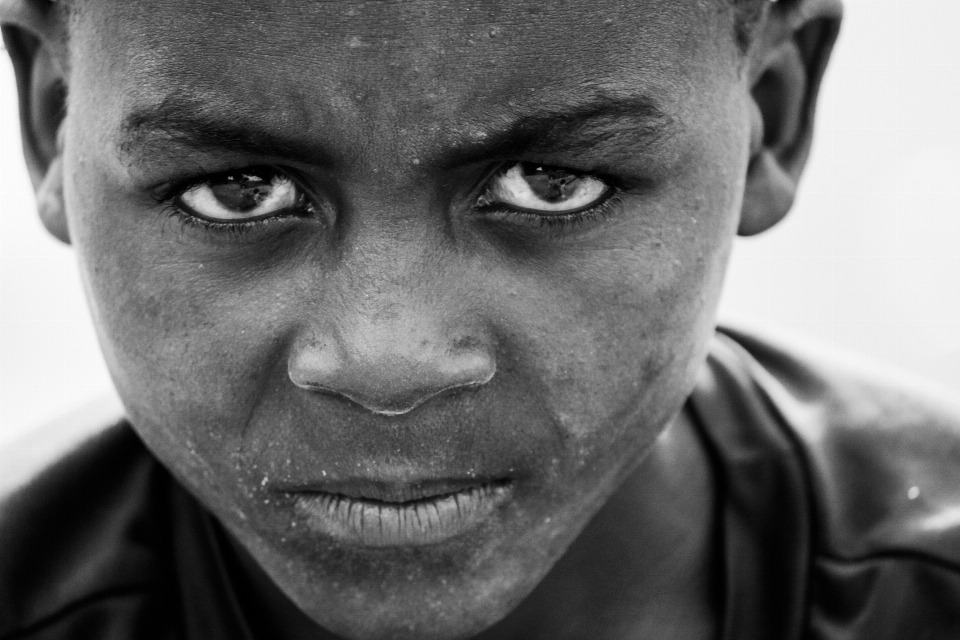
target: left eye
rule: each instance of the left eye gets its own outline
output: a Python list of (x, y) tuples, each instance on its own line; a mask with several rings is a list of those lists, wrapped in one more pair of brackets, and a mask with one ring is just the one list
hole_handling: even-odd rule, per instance
[(238, 222), (264, 218), (299, 207), (303, 199), (302, 190), (287, 176), (275, 171), (246, 170), (227, 173), (209, 179), (188, 189), (178, 196), (178, 203), (199, 217), (218, 222)]
[(480, 200), (482, 205), (502, 204), (524, 212), (560, 214), (579, 212), (597, 205), (611, 193), (612, 187), (599, 178), (565, 169), (528, 163), (517, 163), (498, 173), (492, 178)]

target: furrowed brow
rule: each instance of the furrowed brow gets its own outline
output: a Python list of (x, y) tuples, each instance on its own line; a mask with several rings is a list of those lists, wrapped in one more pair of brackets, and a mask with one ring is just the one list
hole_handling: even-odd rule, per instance
[[(651, 100), (645, 97), (614, 97), (602, 96), (577, 105), (538, 105), (535, 112), (515, 117), (502, 117), (500, 126), (489, 129), (482, 139), (449, 140), (436, 159), (436, 165), (458, 166), (500, 158), (518, 158), (529, 154), (587, 153), (603, 146), (605, 155), (631, 154), (641, 145), (655, 145), (678, 131), (677, 121), (665, 113)], [(173, 147), (187, 147), (202, 151), (221, 151), (282, 158), (317, 165), (333, 165), (335, 159), (331, 153), (306, 142), (305, 138), (281, 135), (267, 129), (244, 113), (212, 106), (193, 100), (168, 99), (158, 104), (136, 108), (128, 114), (120, 128), (118, 146), (123, 157), (133, 162), (150, 155), (178, 152)]]
[(168, 99), (158, 104), (135, 108), (126, 116), (119, 130), (118, 145), (122, 156), (134, 162), (145, 154), (162, 153), (170, 146), (188, 147), (201, 151), (221, 151), (284, 158), (312, 164), (328, 164), (331, 160), (329, 154), (313, 145), (306, 144), (303, 139), (282, 135), (266, 129), (248, 115), (237, 110), (214, 108), (197, 101), (184, 101)]
[(492, 157), (515, 158), (530, 154), (541, 155), (560, 153), (575, 154), (588, 153), (602, 147), (605, 154), (619, 151), (625, 153), (635, 152), (638, 145), (653, 146), (676, 134), (680, 128), (676, 119), (668, 115), (651, 99), (644, 97), (617, 98), (603, 96), (579, 105), (546, 107), (536, 113), (521, 116), (500, 131), (486, 136), (481, 142), (458, 146), (444, 159), (451, 164), (463, 164)]

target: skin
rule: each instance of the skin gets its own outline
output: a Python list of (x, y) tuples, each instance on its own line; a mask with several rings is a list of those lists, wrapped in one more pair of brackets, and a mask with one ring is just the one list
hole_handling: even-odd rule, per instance
[[(772, 11), (746, 57), (735, 46), (731, 15), (716, 2), (647, 0), (550, 6), (540, 2), (306, 2), (302, 0), (138, 3), (100, 0), (82, 3), (64, 46), (64, 20), (27, 2), (8, 2), (3, 12), (20, 81), (27, 155), (47, 228), (74, 245), (107, 362), (135, 429), (160, 460), (229, 530), (250, 577), (245, 596), (265, 604), (272, 637), (416, 638), (715, 637), (719, 610), (712, 471), (684, 407), (706, 353), (732, 237), (774, 225), (788, 210), (806, 156), (816, 87), (839, 21), (839, 7), (825, 0)], [(346, 544), (315, 533), (289, 488), (358, 477), (508, 479), (513, 497), (479, 526), (442, 544), (377, 548)], [(314, 207), (306, 214), (278, 216), (260, 228), (205, 229), (157, 198), (188, 179), (256, 165), (293, 171)], [(497, 166), (522, 160), (604, 176), (620, 190), (604, 213), (561, 226), (476, 205)], [(66, 119), (56, 107), (55, 81), (68, 86)], [(523, 146), (517, 123), (534, 132)]]

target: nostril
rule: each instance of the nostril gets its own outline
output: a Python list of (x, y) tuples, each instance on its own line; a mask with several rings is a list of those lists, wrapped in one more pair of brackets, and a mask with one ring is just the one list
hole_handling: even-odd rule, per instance
[(395, 416), (408, 413), (432, 399), (478, 388), (490, 382), (497, 370), (493, 358), (477, 352), (418, 359), (389, 357), (376, 359), (340, 358), (333, 354), (314, 351), (300, 354), (290, 361), (289, 377), (296, 386), (309, 391), (342, 397), (378, 415)]
[(426, 389), (403, 396), (397, 395), (389, 398), (377, 397), (352, 396), (345, 393), (340, 394), (371, 412), (379, 415), (392, 416), (402, 415), (410, 412), (430, 400), (445, 396), (452, 395), (465, 391), (479, 388), (483, 383), (464, 385), (453, 385), (447, 388), (438, 390)]

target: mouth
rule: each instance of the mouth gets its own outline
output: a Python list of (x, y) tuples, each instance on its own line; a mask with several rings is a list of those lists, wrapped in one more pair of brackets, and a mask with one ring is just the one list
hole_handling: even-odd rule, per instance
[(495, 511), (509, 500), (512, 494), (512, 483), (506, 480), (483, 482), (468, 482), (454, 481), (402, 486), (364, 483), (325, 487), (321, 490), (294, 492), (297, 512), (306, 517), (309, 528), (345, 543), (371, 547), (412, 546), (435, 544), (457, 537), (478, 526), (493, 516)]

